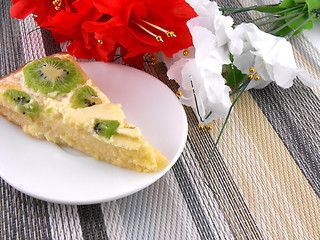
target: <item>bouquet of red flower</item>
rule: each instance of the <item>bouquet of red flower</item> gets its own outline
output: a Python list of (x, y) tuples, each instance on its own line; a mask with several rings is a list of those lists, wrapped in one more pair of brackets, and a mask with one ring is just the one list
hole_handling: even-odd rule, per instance
[(39, 27), (49, 29), (57, 42), (61, 42), (70, 41), (68, 51), (77, 58), (110, 61), (114, 59), (116, 50), (120, 48), (120, 54), (125, 62), (141, 67), (143, 62), (142, 56), (146, 53), (161, 51), (168, 57), (182, 49), (186, 48), (192, 45), (192, 38), (186, 23), (191, 18), (196, 16), (193, 8), (183, 0), (165, 0), (161, 1), (153, 0), (114, 0), (110, 1), (104, 0), (35, 0), (31, 1), (23, 0), (12, 0), (13, 5), (10, 11), (12, 17), (23, 19), (32, 14)]

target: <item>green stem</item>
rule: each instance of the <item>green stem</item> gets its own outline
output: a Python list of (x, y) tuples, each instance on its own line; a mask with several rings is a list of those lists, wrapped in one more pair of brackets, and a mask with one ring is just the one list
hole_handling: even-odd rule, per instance
[(27, 33), (30, 34), (35, 31), (39, 30), (44, 29), (54, 28), (54, 26), (45, 26), (43, 27), (39, 27), (32, 30)]
[(195, 102), (197, 113), (199, 117), (201, 122), (202, 122), (204, 121), (200, 114), (199, 110), (196, 96), (193, 83), (191, 74), (189, 77), (191, 85), (193, 92)]
[(304, 7), (304, 5), (300, 5), (286, 9), (276, 12), (267, 15), (259, 18), (253, 19), (252, 22), (254, 22), (267, 18), (275, 16), (277, 16), (282, 13), (284, 13), (288, 11), (294, 10)]
[(295, 13), (287, 15), (274, 19), (272, 19), (258, 23), (255, 24), (258, 26), (262, 26), (267, 24), (272, 23), (286, 19), (300, 15), (298, 16), (301, 17), (306, 13), (306, 12), (302, 15), (301, 16), (301, 12), (297, 12), (299, 13)]
[(246, 11), (255, 10), (258, 6), (256, 5), (254, 6), (243, 8), (219, 8), (219, 10), (223, 12), (228, 11), (237, 12), (242, 11)]
[[(235, 99), (230, 107), (226, 118), (218, 136), (211, 154), (209, 159), (205, 165), (204, 172), (204, 174), (208, 173), (208, 167), (213, 158), (213, 156), (218, 144), (223, 132), (226, 125), (231, 114), (231, 112), (235, 104), (243, 93), (250, 82), (252, 80), (248, 78), (245, 82), (244, 81), (243, 87), (241, 91), (237, 97)], [(212, 191), (211, 187), (210, 188)], [(208, 185), (207, 183), (206, 185)]]
[(230, 94), (229, 96), (231, 97), (232, 96), (241, 90), (243, 90), (241, 89), (245, 86), (246, 82), (245, 80), (245, 82), (241, 84), (238, 88), (231, 93)]
[(125, 53), (121, 55), (117, 55), (116, 58), (115, 58), (111, 61), (109, 62), (113, 62), (125, 56), (128, 52)]
[(313, 18), (316, 14), (317, 13), (314, 13), (312, 14), (302, 23), (296, 28), (294, 29), (285, 36), (285, 37), (288, 41), (296, 31), (297, 31), (304, 25)]
[(270, 32), (270, 34), (275, 34), (281, 30), (297, 20), (302, 17), (306, 14), (308, 13), (306, 12), (305, 11), (301, 17), (300, 15), (292, 19), (279, 27)]

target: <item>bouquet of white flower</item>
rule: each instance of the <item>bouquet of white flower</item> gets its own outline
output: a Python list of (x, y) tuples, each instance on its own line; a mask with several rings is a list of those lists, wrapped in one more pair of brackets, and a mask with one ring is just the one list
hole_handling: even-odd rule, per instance
[[(208, 0), (186, 0), (194, 9), (198, 16), (186, 22), (193, 38), (193, 47), (176, 53), (173, 58), (163, 58), (168, 68), (168, 77), (175, 80), (180, 86), (178, 94), (182, 103), (193, 108), (201, 126), (219, 118), (227, 118), (233, 105), (229, 96), (253, 88), (263, 88), (273, 82), (284, 88), (288, 88), (293, 84), (293, 80), (297, 77), (307, 86), (319, 85), (319, 81), (313, 80), (305, 70), (297, 67), (291, 45), (288, 39), (306, 28), (312, 28), (312, 24), (319, 14), (319, 10), (315, 10), (320, 3), (313, 1), (302, 1), (286, 0), (278, 4), (257, 6), (235, 9), (219, 8), (216, 2), (212, 2)], [(223, 12), (230, 11), (237, 13), (251, 10), (255, 10), (268, 13), (268, 15), (251, 21), (257, 23), (242, 23), (235, 26), (232, 17), (222, 15)], [(260, 30), (257, 26), (271, 24), (269, 29), (270, 33)], [(235, 89), (232, 93), (231, 86)]]

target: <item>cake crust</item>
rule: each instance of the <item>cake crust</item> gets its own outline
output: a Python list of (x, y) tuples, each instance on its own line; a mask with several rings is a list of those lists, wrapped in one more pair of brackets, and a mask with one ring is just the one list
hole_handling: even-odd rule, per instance
[[(78, 86), (70, 92), (65, 94), (43, 94), (27, 87), (25, 83), (25, 77), (23, 71), (23, 67), (5, 76), (0, 78), (0, 114), (5, 117), (10, 121), (20, 126), (24, 132), (34, 137), (47, 140), (55, 143), (69, 146), (81, 151), (91, 156), (97, 160), (102, 160), (120, 167), (131, 169), (140, 172), (153, 172), (161, 170), (170, 163), (159, 151), (154, 149), (144, 138), (139, 128), (127, 123), (120, 104), (112, 104), (108, 98), (94, 83), (80, 67), (73, 57), (67, 53), (59, 53), (49, 56), (61, 59), (66, 59), (73, 63), (78, 70), (83, 80), (82, 84)], [(36, 101), (39, 105), (39, 115), (33, 116), (19, 112), (17, 106), (6, 98), (4, 93), (9, 89), (13, 89), (19, 91), (23, 91), (31, 97), (32, 101)], [(88, 86), (96, 91), (101, 103), (84, 108), (73, 108), (70, 102), (71, 98), (75, 91), (84, 86)], [(109, 138), (99, 135), (94, 126), (98, 120), (110, 120), (119, 122), (119, 126), (116, 130), (115, 134)]]

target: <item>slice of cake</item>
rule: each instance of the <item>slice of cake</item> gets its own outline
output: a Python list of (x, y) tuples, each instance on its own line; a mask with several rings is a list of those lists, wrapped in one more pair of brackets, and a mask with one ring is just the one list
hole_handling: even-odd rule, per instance
[(139, 128), (125, 122), (125, 116), (119, 104), (113, 104), (89, 78), (70, 55), (66, 53), (60, 53), (28, 63), (22, 68), (0, 79), (0, 114), (21, 127), (24, 132), (38, 138), (45, 139), (58, 144), (70, 146), (83, 152), (98, 160), (102, 160), (120, 167), (132, 169), (139, 172), (152, 172), (162, 170), (169, 162), (159, 151), (154, 149), (144, 138)]

